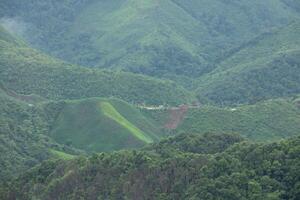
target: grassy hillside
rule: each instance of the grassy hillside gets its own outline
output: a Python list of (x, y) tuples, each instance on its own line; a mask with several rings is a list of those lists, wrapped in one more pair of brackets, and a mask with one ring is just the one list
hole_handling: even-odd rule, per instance
[(255, 144), (243, 141), (240, 137), (232, 135), (211, 135), (206, 137), (184, 135), (171, 138), (142, 151), (122, 151), (109, 154), (103, 153), (87, 158), (80, 158), (69, 161), (49, 161), (21, 176), (9, 185), (2, 188), (2, 199), (76, 199), (80, 198), (85, 199), (130, 199), (134, 200), (143, 199), (171, 199), (175, 200), (206, 199), (239, 200), (237, 199), (258, 200), (267, 199), (296, 200), (299, 196), (299, 162), (300, 138), (294, 138), (276, 143), (266, 144)]
[(64, 102), (64, 105), (62, 106), (56, 119), (52, 125), (53, 128), (49, 134), (58, 142), (64, 144), (71, 145), (75, 147), (89, 151), (108, 151), (139, 147), (157, 140), (163, 135), (160, 129), (159, 129), (146, 118), (134, 107), (122, 101), (114, 99), (106, 99), (92, 98), (94, 99), (89, 99)]
[(286, 96), (290, 96), (300, 92), (300, 31), (300, 22), (295, 22), (283, 28), (274, 30), (264, 34), (234, 50), (230, 53), (220, 62), (219, 67), (214, 70), (210, 73), (200, 78), (200, 87), (197, 92), (199, 98), (204, 97), (209, 99), (218, 104), (252, 103), (262, 99)]
[(62, 62), (45, 55), (24, 45), (12, 43), (9, 39), (1, 38), (0, 43), (0, 77), (5, 86), (13, 90), (23, 94), (29, 94), (33, 93), (51, 99), (74, 99), (88, 97), (117, 97), (129, 102), (153, 104), (178, 104), (190, 101), (193, 99), (192, 95), (173, 82), (155, 79), (140, 75), (135, 75), (130, 73), (95, 70), (71, 65)]
[[(272, 141), (293, 136), (299, 135), (300, 123), (300, 108), (296, 100), (285, 100), (279, 99), (277, 100), (271, 100), (251, 105), (246, 105), (233, 108), (220, 108), (212, 106), (203, 106), (199, 108), (190, 108), (186, 114), (183, 120), (176, 129), (170, 132), (181, 133), (181, 132), (188, 133), (237, 133), (242, 135), (245, 137), (255, 141)], [(161, 111), (144, 111), (148, 117), (152, 117), (163, 128), (170, 118), (172, 112), (167, 110)]]

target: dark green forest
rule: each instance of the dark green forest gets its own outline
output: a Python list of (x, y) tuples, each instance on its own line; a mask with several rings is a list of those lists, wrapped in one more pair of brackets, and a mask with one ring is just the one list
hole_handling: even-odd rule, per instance
[(0, 0), (0, 199), (7, 200), (171, 200), (300, 200), (300, 17), (300, 4), (298, 0), (123, 0)]
[(95, 154), (87, 158), (83, 157), (68, 161), (56, 160), (45, 162), (29, 171), (16, 180), (4, 187), (2, 193), (6, 199), (112, 199), (231, 199), (251, 199), (255, 200), (264, 199), (272, 200), (279, 199), (299, 199), (299, 191), (300, 165), (299, 161), (300, 141), (298, 137), (276, 143), (264, 144), (254, 144), (236, 135), (221, 135), (207, 134), (202, 137), (197, 135), (182, 135), (164, 140), (157, 144), (151, 145), (142, 150)]
[(0, 57), (1, 55), (0, 65), (1, 69), (0, 74), (1, 80), (6, 87), (22, 94), (36, 94), (46, 98), (55, 100), (62, 99), (77, 99), (89, 97), (115, 97), (120, 98), (129, 102), (140, 103), (145, 103), (153, 105), (167, 104), (176, 105), (194, 100), (193, 94), (185, 90), (172, 81), (155, 79), (150, 77), (123, 72), (115, 71), (97, 70), (74, 66), (52, 58), (35, 50), (8, 36), (8, 33), (3, 30), (0, 36)]

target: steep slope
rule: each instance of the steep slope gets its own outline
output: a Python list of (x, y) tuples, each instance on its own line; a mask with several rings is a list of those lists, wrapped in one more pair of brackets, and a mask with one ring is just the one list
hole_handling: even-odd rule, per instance
[(0, 89), (0, 153), (1, 151), (0, 158), (0, 182), (6, 181), (15, 177), (26, 170), (40, 163), (40, 162), (50, 158), (61, 157), (61, 155), (77, 154), (78, 152), (68, 147), (65, 147), (55, 142), (50, 138), (45, 135), (47, 132), (49, 124), (44, 120), (42, 112), (39, 108), (30, 102), (21, 100), (12, 96), (9, 96), (6, 91)]
[(0, 43), (0, 77), (5, 86), (18, 92), (24, 94), (28, 94), (33, 93), (51, 99), (72, 99), (88, 97), (109, 97), (114, 96), (130, 102), (153, 104), (178, 104), (190, 101), (193, 99), (192, 95), (173, 82), (155, 79), (140, 75), (135, 75), (130, 73), (95, 70), (75, 66), (67, 64), (47, 56), (22, 44), (16, 44), (5, 38), (1, 38)]
[(300, 22), (295, 22), (281, 29), (277, 29), (264, 34), (234, 50), (225, 57), (220, 63), (218, 67), (210, 73), (200, 78), (200, 87), (197, 92), (199, 98), (204, 97), (218, 104), (252, 103), (262, 99), (286, 96), (290, 96), (300, 92)]
[(94, 99), (89, 99), (64, 102), (55, 121), (52, 125), (53, 128), (50, 132), (50, 136), (54, 138), (59, 143), (71, 145), (75, 147), (89, 151), (108, 151), (139, 147), (157, 140), (162, 136), (162, 132), (136, 109), (132, 106), (122, 101), (114, 99), (106, 99), (92, 98)]
[[(206, 133), (237, 133), (242, 135), (245, 137), (254, 141), (274, 141), (280, 139), (299, 135), (300, 123), (300, 108), (297, 100), (278, 99), (276, 100), (271, 100), (262, 102), (252, 105), (246, 105), (233, 108), (222, 108), (211, 106), (202, 106), (199, 108), (189, 108), (182, 120), (175, 129), (172, 128), (168, 130), (173, 134), (180, 133), (197, 133), (201, 134)], [(172, 112), (165, 110), (155, 111), (143, 110), (146, 116), (155, 120), (163, 128), (168, 128), (169, 120), (173, 116), (169, 116)]]
[[(206, 138), (185, 135), (166, 140), (143, 151), (125, 151), (108, 154), (103, 153), (89, 157), (66, 162), (57, 161), (47, 162), (18, 178), (9, 186), (3, 189), (2, 199), (71, 199), (121, 199), (130, 199), (134, 200), (145, 199), (171, 199), (175, 200), (206, 199), (220, 199), (224, 200), (253, 199), (259, 200), (266, 199), (296, 200), (299, 196), (299, 163), (300, 137), (269, 144), (255, 144), (242, 141), (239, 137), (231, 135), (213, 136)], [(206, 141), (211, 142), (208, 147)]]
[(5, 182), (43, 161), (51, 158), (72, 159), (74, 155), (83, 154), (85, 149), (89, 152), (100, 151), (113, 151), (121, 149), (136, 148), (160, 139), (164, 136), (162, 130), (157, 127), (155, 123), (144, 116), (133, 106), (120, 100), (97, 98), (72, 101), (68, 101), (50, 102), (35, 95), (24, 95), (18, 94), (1, 86), (0, 89), (0, 148), (1, 152), (0, 159), (0, 172), (1, 182)]
[[(51, 0), (41, 2), (36, 0), (24, 3), (16, 0), (1, 1), (0, 7), (4, 8), (2, 16), (29, 27), (22, 34), (33, 44), (54, 55), (72, 62), (85, 65), (106, 68), (122, 69), (133, 72), (174, 79), (188, 85), (187, 77), (197, 77), (214, 69), (214, 62), (225, 55), (228, 50), (236, 47), (262, 33), (276, 27), (280, 27), (289, 23), (294, 20), (299, 20), (299, 14), (290, 6), (292, 1), (268, 0), (263, 1), (257, 0), (250, 1), (190, 0), (185, 1), (173, 0), (160, 1), (156, 0), (119, 0), (111, 1), (107, 0), (95, 1), (91, 0), (77, 1), (69, 1), (65, 0), (58, 2)], [(27, 12), (28, 9), (37, 12)]]

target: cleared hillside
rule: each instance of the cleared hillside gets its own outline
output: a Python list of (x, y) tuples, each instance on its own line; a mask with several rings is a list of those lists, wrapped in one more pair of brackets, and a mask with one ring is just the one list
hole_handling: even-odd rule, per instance
[(90, 151), (109, 151), (132, 148), (136, 148), (155, 141), (162, 137), (162, 132), (136, 109), (132, 106), (122, 101), (114, 99), (110, 99), (92, 98), (94, 99), (89, 99), (63, 102), (63, 103), (57, 116), (52, 125), (53, 129), (50, 132), (50, 136), (60, 143), (74, 146), (74, 147)]
[[(208, 133), (237, 133), (245, 137), (254, 141), (274, 141), (280, 139), (299, 135), (300, 123), (300, 108), (297, 100), (292, 100), (279, 99), (275, 100), (271, 100), (262, 102), (252, 105), (246, 105), (233, 108), (222, 108), (211, 106), (202, 106), (199, 108), (189, 108), (183, 119), (178, 125), (176, 129), (169, 130), (172, 134), (181, 133), (197, 133), (201, 134)], [(166, 125), (172, 117), (173, 112), (168, 110), (152, 111), (148, 111), (144, 110), (145, 115), (159, 123), (161, 128), (166, 128)]]

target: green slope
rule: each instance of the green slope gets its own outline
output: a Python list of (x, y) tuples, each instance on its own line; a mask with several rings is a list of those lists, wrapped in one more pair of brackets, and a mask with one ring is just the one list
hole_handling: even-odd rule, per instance
[[(36, 46), (58, 57), (72, 62), (90, 66), (117, 68), (154, 76), (165, 76), (187, 84), (186, 77), (197, 77), (212, 70), (214, 62), (225, 55), (227, 51), (242, 44), (267, 30), (287, 24), (294, 20), (299, 20), (299, 14), (290, 5), (296, 5), (289, 0), (254, 0), (250, 1), (190, 0), (185, 1), (173, 0), (160, 1), (156, 0), (117, 0), (113, 1), (105, 0), (98, 1), (88, 0), (74, 2), (66, 0), (60, 1), (59, 3), (48, 0), (42, 2), (34, 0), (25, 3), (14, 0), (9, 1), (2, 1), (0, 5), (3, 9), (2, 16), (8, 16), (13, 19), (19, 19), (30, 25), (24, 37)], [(29, 13), (28, 9), (34, 11)]]
[(52, 126), (53, 128), (50, 133), (50, 136), (54, 138), (59, 143), (72, 145), (77, 148), (83, 149), (89, 151), (109, 151), (130, 148), (140, 147), (145, 144), (158, 140), (162, 135), (161, 131), (145, 117), (135, 108), (128, 104), (122, 101), (114, 99), (104, 99), (95, 98), (91, 99), (87, 99), (74, 101), (66, 101), (60, 110), (57, 118)]
[(13, 90), (23, 94), (28, 94), (33, 93), (51, 99), (72, 99), (88, 97), (117, 97), (129, 102), (153, 104), (178, 104), (190, 101), (193, 99), (192, 95), (174, 82), (156, 79), (140, 75), (135, 75), (130, 73), (96, 70), (79, 67), (68, 64), (52, 58), (32, 49), (25, 45), (12, 43), (10, 40), (3, 38), (0, 41), (0, 77), (5, 86)]
[[(251, 105), (246, 105), (233, 108), (220, 108), (212, 106), (203, 106), (199, 108), (190, 108), (186, 114), (183, 120), (173, 132), (178, 133), (197, 133), (201, 134), (206, 133), (238, 133), (254, 141), (272, 141), (293, 136), (299, 135), (300, 123), (300, 108), (296, 100), (289, 100), (280, 99), (276, 100), (271, 100)], [(170, 118), (169, 114), (173, 113), (169, 111), (143, 111), (149, 114), (146, 115), (153, 118), (158, 123), (163, 128)]]
[(55, 158), (66, 160), (70, 160), (75, 158), (75, 156), (70, 154), (66, 153), (65, 152), (52, 149), (50, 149), (50, 151)]
[(102, 102), (101, 104), (100, 102), (101, 109), (102, 109), (105, 116), (108, 117), (116, 122), (122, 126), (130, 131), (130, 133), (140, 140), (146, 143), (149, 143), (154, 141), (150, 138), (138, 128), (131, 123), (122, 116), (109, 102)]
[(21, 39), (18, 39), (11, 34), (5, 29), (0, 25), (0, 40), (1, 40), (12, 43), (17, 45), (20, 44), (18, 45), (24, 44)]
[[(190, 89), (196, 89), (200, 100), (207, 99), (219, 104), (251, 103), (263, 99), (286, 96), (295, 93), (299, 93), (298, 48), (294, 48), (299, 44), (299, 20), (298, 3), (293, 0), (256, 0), (250, 1), (190, 0), (184, 1), (172, 0), (158, 1), (146, 0), (142, 1), (136, 0), (99, 1), (87, 0), (75, 2), (66, 0), (55, 3), (49, 0), (41, 2), (36, 0), (24, 3), (14, 0), (1, 2), (2, 16), (10, 19), (17, 24), (22, 23), (28, 24), (28, 31), (23, 34), (31, 37), (23, 37), (33, 45), (57, 57), (76, 63), (103, 68), (118, 69), (170, 79)], [(118, 95), (106, 90), (93, 95), (89, 94), (83, 95), (89, 97), (109, 93), (104, 96), (116, 96), (128, 101), (137, 100), (128, 98), (125, 94)], [(169, 95), (168, 93), (158, 104), (164, 103)], [(132, 74), (118, 75), (130, 79)], [(121, 91), (128, 90), (134, 86), (130, 85)], [(148, 95), (159, 90), (153, 90), (142, 96)], [(155, 85), (146, 90), (159, 86), (157, 81)], [(135, 96), (136, 87), (130, 96)], [(177, 95), (173, 94), (174, 99), (180, 99)], [(165, 83), (167, 87), (171, 87), (171, 83)], [(144, 78), (139, 77), (136, 82), (140, 81)], [(138, 99), (140, 104), (144, 99)], [(103, 82), (110, 82), (106, 78)], [(155, 94), (156, 98), (162, 94)], [(36, 12), (27, 12), (28, 9)], [(284, 79), (279, 76), (289, 77)]]
[(267, 99), (276, 97), (289, 96), (300, 92), (300, 36), (300, 22), (295, 22), (283, 28), (274, 30), (264, 34), (234, 50), (230, 53), (222, 60), (217, 68), (210, 73), (200, 78), (199, 83), (200, 87), (197, 92), (200, 99), (203, 97), (207, 98), (218, 104), (252, 103), (262, 99)]
[(37, 105), (32, 102), (24, 101), (20, 98), (16, 98), (7, 94), (7, 90), (5, 91), (0, 88), (0, 153), (0, 183), (14, 178), (23, 172), (47, 159), (57, 157), (57, 155), (53, 155), (52, 152), (60, 152), (61, 155), (77, 154), (78, 152), (71, 148), (60, 145), (47, 136), (49, 126), (48, 122), (44, 117), (44, 110), (40, 109)]

